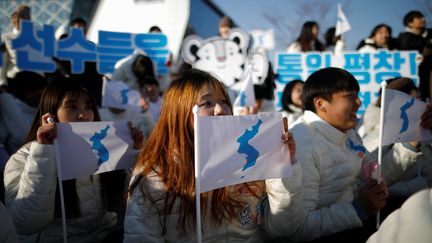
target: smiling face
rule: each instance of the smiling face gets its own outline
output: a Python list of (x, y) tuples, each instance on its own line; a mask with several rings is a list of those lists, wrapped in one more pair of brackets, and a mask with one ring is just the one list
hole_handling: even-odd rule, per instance
[(317, 115), (334, 127), (342, 132), (346, 133), (350, 129), (355, 127), (357, 118), (356, 113), (360, 106), (361, 102), (356, 91), (341, 91), (332, 94), (330, 102), (322, 98), (315, 98), (314, 102), (316, 107)]
[(63, 99), (57, 111), (57, 118), (59, 122), (88, 122), (94, 120), (93, 103), (89, 97), (85, 94), (81, 92), (78, 97), (67, 96)]

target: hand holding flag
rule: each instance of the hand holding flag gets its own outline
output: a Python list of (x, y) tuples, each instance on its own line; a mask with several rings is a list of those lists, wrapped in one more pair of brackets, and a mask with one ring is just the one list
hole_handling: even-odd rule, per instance
[(57, 129), (57, 138), (55, 142), (58, 166), (60, 167), (60, 175), (63, 180), (77, 178), (114, 170), (121, 169), (131, 168), (133, 162), (132, 153), (132, 146), (131, 129), (126, 122), (75, 122), (71, 123), (56, 123)]

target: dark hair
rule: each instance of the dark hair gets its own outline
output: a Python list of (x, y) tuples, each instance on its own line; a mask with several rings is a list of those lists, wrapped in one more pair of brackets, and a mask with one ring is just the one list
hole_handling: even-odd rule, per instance
[(70, 26), (72, 26), (76, 24), (81, 24), (87, 26), (87, 22), (82, 18), (81, 17), (77, 17), (70, 21)]
[(409, 23), (410, 23), (416, 18), (423, 18), (424, 16), (420, 11), (414, 10), (409, 12), (404, 16), (403, 21), (404, 26), (408, 27)]
[[(94, 114), (94, 121), (100, 121), (98, 110), (96, 103), (90, 94), (78, 81), (66, 78), (59, 77), (56, 81), (46, 87), (43, 92), (41, 100), (29, 132), (25, 140), (24, 144), (36, 140), (36, 134), (38, 129), (41, 125), (41, 116), (46, 113), (57, 114), (57, 111), (65, 97), (76, 97), (83, 93), (91, 99), (93, 105), (92, 109)], [(120, 189), (119, 183), (124, 183), (125, 177), (124, 171), (116, 171), (114, 172), (104, 173), (100, 175), (102, 200), (103, 206), (105, 208), (113, 207), (108, 203), (113, 202), (106, 199), (108, 197), (109, 199), (118, 197), (123, 196), (118, 192), (125, 188)], [(78, 195), (76, 191), (76, 179), (63, 181), (66, 216), (69, 218), (80, 216), (79, 201)], [(60, 197), (57, 185), (55, 201), (55, 215), (59, 217), (61, 215), (60, 206)], [(53, 118), (57, 120), (57, 116)]]
[(337, 40), (341, 39), (340, 38), (340, 36), (335, 36), (336, 28), (334, 27), (332, 27), (328, 29), (325, 34), (325, 41), (326, 46), (331, 46), (336, 44)]
[(264, 99), (269, 100), (273, 100), (274, 96), (274, 90), (276, 86), (275, 83), (276, 75), (273, 71), (271, 63), (269, 63), (269, 65), (267, 75), (262, 84), (258, 85), (254, 84), (254, 90), (255, 98), (258, 100)]
[[(385, 24), (380, 24), (376, 26), (375, 26), (372, 31), (370, 35), (369, 34), (369, 38), (373, 38), (379, 30), (380, 29), (383, 27), (387, 28), (387, 29), (389, 33), (389, 37), (393, 36), (392, 35), (392, 28), (389, 26)], [(390, 41), (390, 38), (389, 39)]]
[(291, 96), (292, 92), (294, 88), (297, 84), (304, 84), (304, 81), (300, 80), (291, 80), (284, 88), (282, 98), (282, 109), (285, 111), (289, 112), (293, 112), (289, 105), (293, 104), (293, 102)]
[[(387, 85), (387, 89), (391, 89), (400, 91), (410, 95), (410, 92), (414, 90), (419, 92), (419, 90), (415, 85), (412, 79), (407, 77), (395, 77), (397, 78), (393, 78), (386, 80)], [(381, 105), (381, 97), (382, 89), (380, 88), (379, 92), (379, 96), (377, 100), (376, 105), (380, 107)]]
[[(92, 108), (94, 115), (94, 121), (100, 121), (100, 119), (97, 106), (92, 96), (78, 81), (71, 79), (62, 77), (58, 77), (56, 81), (47, 86), (44, 90), (32, 124), (28, 134), (23, 144), (36, 140), (36, 133), (38, 129), (41, 125), (41, 118), (45, 113), (49, 113), (55, 115), (58, 109), (61, 105), (64, 98), (68, 96), (72, 97), (76, 97), (82, 93), (87, 95), (91, 100), (94, 105)], [(56, 120), (58, 123), (57, 117), (54, 117)]]
[(143, 88), (145, 84), (146, 85), (155, 85), (159, 87), (159, 83), (156, 79), (150, 78), (146, 79), (142, 79), (138, 80), (139, 84), (139, 88)]
[(162, 32), (160, 28), (157, 26), (152, 26), (151, 28), (150, 26), (149, 32), (156, 32), (161, 33)]
[(308, 21), (303, 24), (302, 29), (300, 35), (297, 39), (298, 43), (300, 44), (302, 52), (303, 51), (308, 51), (312, 50), (311, 41), (315, 41), (315, 50), (319, 51), (323, 51), (323, 47), (320, 41), (313, 35), (312, 30), (314, 26), (319, 27), (318, 23), (314, 21)]
[(137, 55), (132, 65), (132, 70), (138, 81), (142, 79), (155, 79), (155, 73), (152, 60), (147, 56), (140, 54), (138, 55)]
[(21, 100), (25, 100), (26, 91), (29, 90), (39, 90), (43, 89), (47, 85), (47, 81), (44, 77), (39, 74), (35, 72), (27, 71), (19, 71), (15, 76), (15, 77), (8, 80), (8, 92), (9, 92), (16, 96), (17, 98)]
[(311, 74), (305, 82), (302, 95), (305, 110), (316, 111), (314, 104), (314, 98), (320, 97), (328, 101), (331, 101), (332, 95), (337, 92), (344, 91), (359, 91), (359, 85), (357, 81), (354, 76), (347, 71), (342, 69), (333, 67), (321, 69)]

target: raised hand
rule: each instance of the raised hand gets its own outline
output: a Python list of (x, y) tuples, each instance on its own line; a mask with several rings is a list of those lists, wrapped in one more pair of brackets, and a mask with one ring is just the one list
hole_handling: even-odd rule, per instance
[(128, 125), (128, 126), (131, 130), (131, 135), (132, 139), (134, 142), (133, 148), (136, 149), (141, 149), (141, 148), (143, 145), (144, 137), (142, 131), (135, 127), (133, 127), (131, 122), (129, 120)]
[(40, 144), (53, 144), (53, 142), (57, 135), (56, 125), (54, 119), (52, 115), (48, 113), (45, 114), (41, 116), (41, 124), (42, 124), (38, 129), (36, 134), (37, 142)]
[(284, 128), (284, 132), (282, 137), (284, 144), (286, 144), (288, 147), (290, 154), (290, 159), (292, 163), (295, 160), (296, 148), (295, 140), (294, 139), (293, 134), (288, 131), (288, 124), (287, 119), (285, 116), (283, 119)]

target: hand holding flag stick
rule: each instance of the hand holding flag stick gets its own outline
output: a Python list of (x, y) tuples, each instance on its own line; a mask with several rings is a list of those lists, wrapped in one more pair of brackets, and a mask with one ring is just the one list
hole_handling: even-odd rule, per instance
[(287, 117), (283, 117), (284, 132), (282, 138), (285, 145), (288, 145), (290, 156), (291, 163), (293, 163), (295, 160), (296, 146), (294, 138), (292, 133), (289, 132), (288, 127), (288, 121)]
[(47, 113), (41, 116), (41, 125), (38, 129), (36, 134), (37, 142), (40, 144), (53, 144), (54, 139), (57, 137), (56, 126), (51, 115), (52, 114)]

